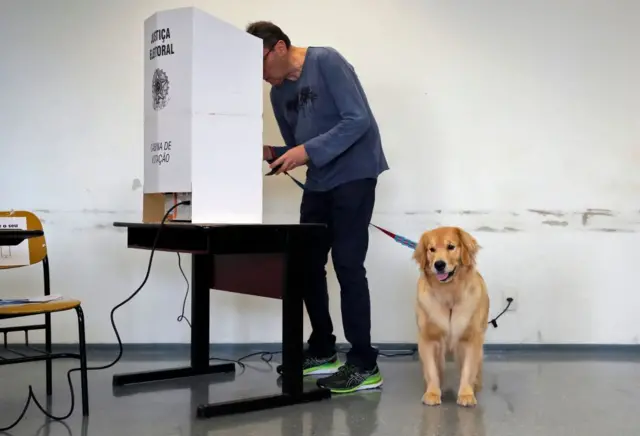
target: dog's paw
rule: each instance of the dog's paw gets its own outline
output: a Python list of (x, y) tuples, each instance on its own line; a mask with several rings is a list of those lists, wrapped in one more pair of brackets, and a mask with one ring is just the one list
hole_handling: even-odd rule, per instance
[(422, 398), (422, 403), (429, 406), (436, 406), (441, 404), (441, 391), (439, 390), (430, 390), (425, 393)]
[(474, 393), (472, 389), (468, 388), (460, 389), (457, 400), (457, 404), (464, 407), (472, 407), (478, 404)]

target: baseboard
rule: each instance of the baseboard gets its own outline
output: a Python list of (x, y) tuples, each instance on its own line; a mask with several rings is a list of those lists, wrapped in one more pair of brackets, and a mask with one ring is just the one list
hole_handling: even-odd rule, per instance
[[(511, 354), (524, 355), (533, 353), (538, 354), (549, 354), (570, 356), (577, 355), (581, 357), (588, 355), (602, 356), (607, 355), (616, 356), (640, 356), (640, 345), (636, 344), (485, 344), (485, 353), (489, 355), (507, 355)], [(129, 343), (123, 345), (124, 355), (142, 359), (160, 355), (164, 358), (188, 358), (190, 351), (190, 345), (179, 343)], [(243, 343), (241, 344), (210, 344), (210, 352), (212, 356), (236, 358), (250, 354), (263, 352), (270, 353), (278, 353), (281, 349), (281, 343)], [(390, 354), (417, 351), (417, 343), (383, 343), (374, 345), (382, 352)], [(93, 356), (111, 355), (118, 352), (118, 344), (87, 344), (88, 353)], [(75, 352), (78, 344), (53, 344), (53, 352)], [(9, 348), (19, 351), (26, 350), (23, 344), (9, 344)], [(337, 344), (340, 351), (349, 349), (349, 344)], [(42, 348), (43, 344), (32, 344), (33, 347)]]

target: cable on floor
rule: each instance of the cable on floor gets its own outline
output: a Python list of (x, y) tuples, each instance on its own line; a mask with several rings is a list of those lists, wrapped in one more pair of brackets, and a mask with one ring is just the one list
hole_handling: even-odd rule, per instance
[[(117, 357), (110, 363), (102, 366), (92, 367), (87, 367), (87, 371), (94, 371), (107, 369), (113, 367), (121, 360), (123, 353), (123, 344), (118, 330), (114, 320), (115, 312), (135, 298), (145, 285), (149, 278), (153, 260), (161, 232), (165, 225), (166, 220), (171, 212), (180, 205), (189, 205), (191, 201), (182, 201), (173, 206), (166, 212), (161, 221), (152, 246), (145, 276), (139, 287), (128, 297), (112, 309), (110, 315), (110, 319), (112, 327), (117, 339), (119, 351)], [(5, 432), (11, 430), (21, 422), (25, 415), (32, 401), (43, 414), (50, 419), (56, 421), (63, 421), (70, 417), (74, 410), (75, 406), (75, 396), (73, 384), (71, 378), (71, 374), (75, 372), (79, 372), (81, 368), (71, 368), (67, 373), (67, 378), (70, 390), (71, 398), (71, 403), (69, 412), (61, 416), (56, 416), (46, 411), (34, 394), (33, 387), (29, 385), (28, 396), (22, 411), (14, 422), (10, 425), (6, 427), (0, 427), (0, 432)]]

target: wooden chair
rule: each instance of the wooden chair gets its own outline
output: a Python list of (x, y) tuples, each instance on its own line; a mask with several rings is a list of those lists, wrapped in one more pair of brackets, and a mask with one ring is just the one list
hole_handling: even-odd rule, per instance
[[(4, 337), (4, 348), (17, 357), (0, 357), (0, 365), (4, 365), (40, 361), (46, 361), (46, 390), (47, 396), (52, 396), (52, 360), (66, 358), (80, 359), (80, 366), (83, 416), (89, 416), (88, 398), (87, 365), (84, 316), (80, 301), (71, 299), (63, 299), (44, 303), (31, 303), (20, 305), (0, 306), (0, 320), (39, 315), (44, 315), (46, 323), (5, 327), (0, 327), (0, 332)], [(79, 341), (79, 353), (52, 353), (52, 342), (51, 313), (75, 310), (78, 319)], [(29, 249), (29, 266), (42, 262), (44, 277), (44, 295), (50, 295), (50, 285), (49, 264), (45, 239), (44, 235), (25, 240)], [(26, 218), (27, 230), (43, 230), (42, 221), (34, 214), (27, 211), (13, 211), (9, 212), (0, 212), (0, 217), (9, 217)], [(35, 355), (28, 355), (12, 349), (8, 346), (7, 334), (18, 332), (24, 332), (26, 349), (36, 353)], [(45, 330), (45, 351), (29, 346), (29, 331)], [(0, 280), (0, 297), (16, 297), (4, 289)], [(18, 268), (21, 266), (4, 266), (0, 265), (0, 269)]]

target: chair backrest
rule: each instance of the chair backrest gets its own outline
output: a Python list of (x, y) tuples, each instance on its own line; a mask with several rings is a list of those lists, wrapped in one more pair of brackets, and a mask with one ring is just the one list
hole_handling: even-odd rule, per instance
[[(44, 234), (43, 236), (27, 239), (16, 247), (6, 246), (0, 246), (0, 251), (5, 249), (10, 256), (12, 249), (16, 255), (20, 255), (17, 247), (27, 244), (28, 248), (28, 264), (26, 258), (24, 263), (20, 265), (3, 265), (0, 259), (0, 269), (16, 268), (36, 264), (44, 260), (47, 256), (47, 248)], [(6, 218), (18, 219), (24, 223), (26, 220), (26, 229), (22, 226), (21, 230), (43, 230), (43, 226), (41, 221), (34, 213), (27, 211), (0, 211), (0, 223)], [(0, 252), (0, 258), (5, 254)]]

